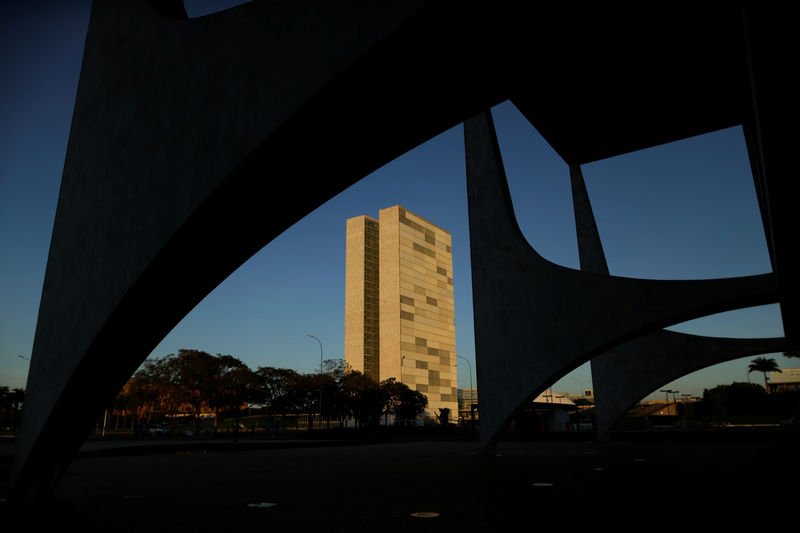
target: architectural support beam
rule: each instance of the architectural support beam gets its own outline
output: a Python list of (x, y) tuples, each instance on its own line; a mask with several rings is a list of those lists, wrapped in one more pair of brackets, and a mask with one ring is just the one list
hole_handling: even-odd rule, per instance
[(488, 110), (467, 120), (464, 127), (478, 387), (481, 392), (481, 442), (486, 452), (491, 451), (498, 435), (513, 414), (531, 398), (543, 391), (553, 380), (612, 347), (667, 325), (726, 310), (775, 301), (777, 287), (772, 274), (748, 277), (710, 280), (664, 281), (634, 279), (573, 270), (551, 263), (539, 255), (526, 241), (516, 222), (491, 114)]
[(761, 2), (743, 2), (741, 6), (741, 22), (744, 32), (750, 101), (750, 108), (745, 121), (745, 134), (762, 215), (765, 222), (765, 233), (774, 271), (780, 282), (780, 305), (784, 332), (789, 346), (794, 350), (800, 348), (800, 256), (797, 247), (797, 147), (799, 142), (797, 130), (798, 115), (797, 94), (792, 65), (796, 64), (796, 51), (800, 45), (796, 28), (796, 17), (784, 7)]
[(785, 349), (786, 343), (784, 338), (725, 338), (698, 336), (667, 330), (659, 330), (618, 346), (593, 359), (591, 364), (596, 406), (596, 427), (599, 439), (606, 439), (612, 427), (623, 414), (639, 400), (664, 385), (687, 374), (712, 365), (747, 356), (781, 351)]
[[(195, 305), (246, 260), (297, 221), (364, 176), (483, 107), (503, 100), (494, 62), (463, 92), (474, 46), (484, 49), (481, 39), (465, 40), (471, 21), (484, 24), (468, 7), (455, 13), (448, 5), (424, 1), (388, 1), (366, 5), (310, 0), (287, 2), (250, 2), (212, 15), (186, 20), (178, 3), (151, 2), (97, 0), (92, 7), (33, 347), (22, 426), (16, 444), (11, 499), (31, 501), (49, 497), (99, 415), (156, 345)], [(442, 27), (451, 28), (452, 46), (440, 46)]]
[[(666, 330), (660, 330), (644, 335), (601, 354), (590, 361), (595, 401), (595, 421), (598, 439), (605, 440), (614, 424), (632, 405), (654, 390), (667, 383), (692, 372), (709, 366), (745, 356), (784, 350), (786, 343), (784, 338), (751, 339), (719, 338), (692, 335)], [(608, 275), (609, 271), (584, 179), (579, 165), (570, 165), (570, 176), (581, 270)]]

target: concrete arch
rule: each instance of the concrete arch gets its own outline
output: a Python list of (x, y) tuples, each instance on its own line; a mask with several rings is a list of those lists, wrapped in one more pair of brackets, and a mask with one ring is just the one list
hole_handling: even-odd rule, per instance
[(382, 2), (369, 8), (319, 1), (279, 3), (253, 2), (205, 17), (185, 21), (172, 7), (164, 16), (142, 1), (100, 1), (93, 3), (32, 354), (25, 409), (15, 457), (12, 498), (31, 500), (50, 494), (101, 411), (150, 351), (200, 300), (248, 258), (305, 215), (370, 172), (463, 119), (464, 108), (500, 101), (502, 86), (494, 83), (476, 84), (470, 92), (459, 91), (473, 45), (456, 27), (454, 38), (464, 47), (435, 47), (441, 27), (455, 16), (444, 6), (426, 2)]
[[(600, 439), (605, 440), (614, 423), (637, 401), (664, 384), (692, 372), (715, 364), (750, 355), (786, 350), (785, 338), (752, 339), (716, 338), (692, 335), (666, 330), (659, 330), (618, 346), (591, 359), (591, 367), (595, 398), (596, 429)], [(573, 164), (570, 168), (570, 176), (581, 270), (605, 275), (609, 272), (598, 230), (580, 166)]]
[(625, 278), (569, 269), (552, 263), (538, 255), (524, 238), (516, 223), (501, 156), (490, 112), (485, 112), (466, 121), (464, 126), (469, 213), (478, 386), (481, 391), (481, 443), (487, 451), (492, 449), (498, 433), (517, 409), (528, 399), (538, 394), (557, 377), (611, 348), (646, 333), (676, 322), (724, 310), (774, 301), (777, 296), (776, 278), (773, 274), (712, 280), (664, 281)]
[(747, 356), (782, 351), (786, 348), (785, 338), (722, 338), (698, 336), (665, 330), (660, 330), (631, 341), (602, 354), (591, 361), (596, 405), (596, 426), (599, 439), (605, 439), (615, 423), (631, 406), (654, 390), (689, 373), (716, 364)]

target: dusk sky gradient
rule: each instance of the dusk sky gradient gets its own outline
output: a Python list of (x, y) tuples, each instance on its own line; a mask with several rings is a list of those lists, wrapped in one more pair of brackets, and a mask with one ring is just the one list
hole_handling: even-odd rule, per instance
[[(377, 217), (379, 209), (399, 204), (452, 233), (457, 352), (475, 365), (463, 132), (460, 125), (401, 156), (324, 204), (251, 258), (201, 302), (155, 349), (151, 356), (164, 356), (184, 347), (237, 356), (250, 366), (281, 366), (312, 373), (319, 365), (319, 346), (308, 333), (323, 341), (325, 359), (343, 357), (344, 333), (345, 219), (363, 214)], [(28, 362), (18, 356), (30, 357), (91, 3), (85, 0), (72, 2), (0, 2), (0, 326), (0, 386), (25, 387)], [(702, 279), (766, 273), (771, 269), (741, 128), (736, 127), (582, 166), (611, 274), (652, 279)], [(519, 225), (532, 246), (548, 260), (571, 268), (579, 268), (568, 168), (509, 101), (492, 109)], [(768, 305), (695, 320), (671, 328), (691, 333), (735, 337), (783, 336), (778, 305)], [(746, 380), (749, 357), (706, 369), (662, 386), (697, 395), (706, 387)], [(584, 364), (553, 386), (555, 391), (574, 393), (591, 386), (589, 366)], [(469, 386), (468, 367), (459, 359), (459, 387)], [(772, 353), (782, 368), (798, 367), (797, 361)], [(752, 382), (761, 383), (761, 375), (752, 375)], [(664, 398), (658, 391), (647, 398)]]

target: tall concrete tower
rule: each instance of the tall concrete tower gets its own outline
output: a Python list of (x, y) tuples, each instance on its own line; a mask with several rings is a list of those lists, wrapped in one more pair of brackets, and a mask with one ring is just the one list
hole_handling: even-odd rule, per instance
[(345, 360), (354, 368), (380, 381), (392, 377), (427, 396), (429, 417), (447, 407), (454, 416), (458, 412), (452, 256), (450, 233), (400, 206), (380, 210), (378, 221), (364, 215), (347, 220), (345, 332)]

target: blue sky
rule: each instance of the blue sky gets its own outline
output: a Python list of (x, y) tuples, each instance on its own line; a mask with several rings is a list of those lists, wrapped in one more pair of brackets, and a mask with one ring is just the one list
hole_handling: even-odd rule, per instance
[[(319, 363), (319, 345), (306, 334), (321, 338), (326, 359), (343, 356), (345, 219), (362, 214), (377, 216), (378, 210), (398, 203), (453, 233), (457, 351), (475, 366), (462, 129), (459, 125), (393, 161), (323, 205), (254, 256), (207, 297), (152, 352), (159, 357), (187, 347), (237, 356), (251, 366), (284, 366), (311, 373)], [(89, 2), (0, 3), (0, 203), (0, 385), (24, 387), (28, 362), (16, 356), (30, 354), (89, 14)], [(584, 174), (612, 274), (655, 279), (699, 279), (756, 274), (771, 271), (741, 130), (737, 127), (583, 166)], [(508, 101), (493, 110), (515, 208), (523, 233), (539, 253), (554, 262), (577, 269), (578, 257), (567, 166)], [(783, 335), (777, 305), (727, 313), (678, 325), (672, 329), (707, 335), (758, 337)], [(686, 376), (667, 386), (685, 393), (700, 394), (705, 387), (747, 379), (748, 357)], [(590, 384), (590, 371), (585, 364), (555, 385), (554, 390), (574, 393)], [(459, 364), (459, 385), (468, 387), (467, 365)], [(774, 354), (783, 369), (800, 365)]]

